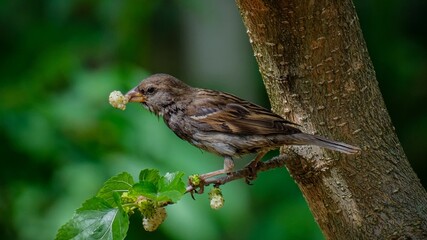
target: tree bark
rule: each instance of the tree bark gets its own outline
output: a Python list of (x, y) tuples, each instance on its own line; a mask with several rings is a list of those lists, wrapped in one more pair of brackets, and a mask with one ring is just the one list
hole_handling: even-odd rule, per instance
[(383, 101), (354, 7), (352, 0), (236, 0), (267, 90), (273, 110), (288, 119), (302, 125), (304, 130), (361, 147), (363, 151), (358, 155), (346, 155), (314, 147), (295, 147), (282, 149), (282, 153), (289, 151), (296, 152), (299, 157), (287, 163), (287, 168), (301, 190), (316, 220), (327, 239), (427, 239), (427, 194), (416, 175), (410, 166), (397, 137)]

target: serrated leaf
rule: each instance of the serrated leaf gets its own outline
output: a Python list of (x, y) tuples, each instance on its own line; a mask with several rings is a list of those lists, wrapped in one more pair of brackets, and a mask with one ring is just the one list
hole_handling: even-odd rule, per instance
[(98, 192), (96, 196), (101, 198), (103, 199), (113, 206), (117, 206), (116, 202), (113, 197), (113, 193), (116, 192), (120, 194), (124, 192), (128, 191), (133, 188), (132, 187), (134, 183), (133, 177), (128, 173), (127, 172), (123, 172), (113, 177), (106, 181), (102, 187)]
[(185, 189), (185, 185), (183, 181), (182, 180), (183, 175), (184, 177), (184, 173), (180, 172), (171, 173), (167, 172), (159, 181), (159, 187), (160, 189), (164, 189), (168, 188), (169, 189), (177, 189), (182, 187), (183, 189), (184, 191)]
[(78, 239), (88, 239), (111, 240), (117, 240), (125, 238), (129, 225), (129, 217), (121, 207), (120, 203), (115, 203), (119, 206), (118, 208), (114, 207), (106, 201), (98, 197), (93, 197), (84, 203), (81, 208), (77, 209), (73, 218), (59, 229), (55, 239), (59, 240)]
[(180, 200), (183, 195), (184, 194), (179, 191), (174, 190), (172, 191), (168, 191), (158, 192), (157, 197), (156, 195), (156, 200), (159, 202), (171, 202), (175, 203)]
[(136, 197), (143, 196), (158, 202), (176, 202), (182, 197), (185, 192), (185, 184), (181, 179), (185, 174), (181, 172), (171, 173), (166, 173), (165, 176), (160, 176), (158, 170), (147, 169), (140, 172), (140, 182), (135, 184), (130, 192), (130, 194)]
[(130, 195), (135, 197), (142, 196), (155, 200), (157, 197), (158, 190), (157, 186), (153, 183), (152, 182), (144, 181), (145, 182), (136, 183), (133, 187), (131, 191), (129, 193)]
[(185, 192), (186, 189), (185, 184), (182, 180), (184, 173), (180, 172), (176, 172), (174, 173), (166, 173), (165, 176), (161, 177), (161, 178), (158, 183), (158, 200), (161, 201), (166, 201), (167, 199), (173, 202), (177, 202), (182, 196)]
[(142, 182), (146, 181), (151, 182), (155, 184), (157, 184), (157, 183), (161, 176), (160, 175), (159, 170), (155, 169), (145, 169), (141, 171), (139, 175), (139, 181)]

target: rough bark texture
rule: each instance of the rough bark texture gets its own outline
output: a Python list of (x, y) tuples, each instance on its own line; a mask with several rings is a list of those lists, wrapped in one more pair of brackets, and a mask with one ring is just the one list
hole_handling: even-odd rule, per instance
[(363, 149), (360, 155), (345, 155), (317, 148), (296, 147), (282, 151), (296, 151), (300, 157), (287, 164), (288, 169), (303, 193), (315, 218), (327, 239), (427, 239), (427, 194), (409, 164), (395, 133), (380, 92), (352, 0), (236, 0), (245, 25), (274, 111), (299, 124), (308, 132), (315, 133), (358, 146)]

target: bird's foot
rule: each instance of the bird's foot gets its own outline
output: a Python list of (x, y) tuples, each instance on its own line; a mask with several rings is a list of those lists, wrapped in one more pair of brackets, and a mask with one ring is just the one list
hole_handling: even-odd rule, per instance
[[(230, 174), (232, 171), (234, 165), (227, 164), (224, 165), (224, 169), (223, 169), (199, 175), (200, 174), (195, 174), (190, 176), (189, 175), (188, 182), (191, 187), (192, 188), (188, 190), (193, 198), (194, 200), (194, 193), (201, 194), (204, 192), (204, 187), (215, 182), (215, 177), (219, 175), (226, 174)], [(226, 163), (229, 163), (228, 160)]]
[(204, 192), (204, 188), (207, 182), (211, 182), (213, 178), (219, 175), (225, 174), (229, 174), (229, 170), (227, 169), (223, 169), (211, 172), (199, 175), (200, 174), (196, 174), (189, 176), (188, 180), (188, 184), (192, 187), (190, 191), (193, 198), (194, 198), (193, 195), (194, 193), (201, 194)]
[(245, 166), (249, 171), (249, 175), (247, 176), (246, 176), (245, 180), (247, 184), (252, 185), (251, 182), (251, 181), (255, 180), (257, 176), (258, 166), (258, 162), (260, 162), (263, 157), (268, 151), (262, 151), (258, 153), (258, 154), (254, 159)]
[(246, 170), (247, 168), (249, 172), (248, 176), (245, 177), (245, 182), (249, 185), (254, 185), (250, 182), (257, 178), (257, 169), (258, 161), (253, 161), (251, 162), (245, 166)]
[(234, 166), (234, 162), (232, 158), (230, 157), (225, 157), (224, 160), (224, 168), (219, 170), (214, 171), (207, 173), (199, 175), (200, 180), (204, 182), (202, 183), (205, 183), (207, 179), (210, 179), (215, 177), (219, 175), (226, 174), (230, 174), (233, 170)]

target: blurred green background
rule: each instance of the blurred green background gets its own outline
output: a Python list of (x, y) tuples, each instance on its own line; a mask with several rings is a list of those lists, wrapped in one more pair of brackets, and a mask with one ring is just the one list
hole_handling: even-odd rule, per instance
[[(234, 1), (223, 0), (209, 1), (156, 1), (72, 0), (66, 1), (44, 0), (3, 0), (0, 4), (0, 78), (0, 136), (1, 144), (0, 193), (0, 239), (52, 239), (58, 227), (67, 221), (82, 201), (95, 194), (103, 182), (113, 175), (126, 170), (136, 175), (143, 168), (159, 168), (162, 172), (183, 170), (186, 174), (216, 170), (222, 166), (222, 159), (201, 151), (178, 139), (162, 122), (135, 103), (123, 112), (112, 108), (108, 103), (108, 95), (113, 90), (127, 91), (147, 75), (157, 72), (170, 73), (195, 86), (227, 91), (268, 107), (268, 102), (244, 28)], [(400, 140), (413, 167), (426, 187), (427, 181), (427, 145), (424, 138), (427, 134), (427, 33), (426, 20), (427, 2), (420, 0), (387, 0), (366, 1), (356, 0), (355, 4), (383, 94)], [(127, 239), (323, 239), (321, 234), (301, 194), (285, 169), (279, 169), (260, 175), (253, 186), (248, 186), (242, 181), (233, 182), (223, 187), (226, 202), (223, 209), (216, 211), (210, 209), (207, 195), (198, 196), (196, 201), (186, 196), (178, 205), (169, 207), (167, 220), (156, 233), (144, 233), (139, 219), (135, 216)]]

